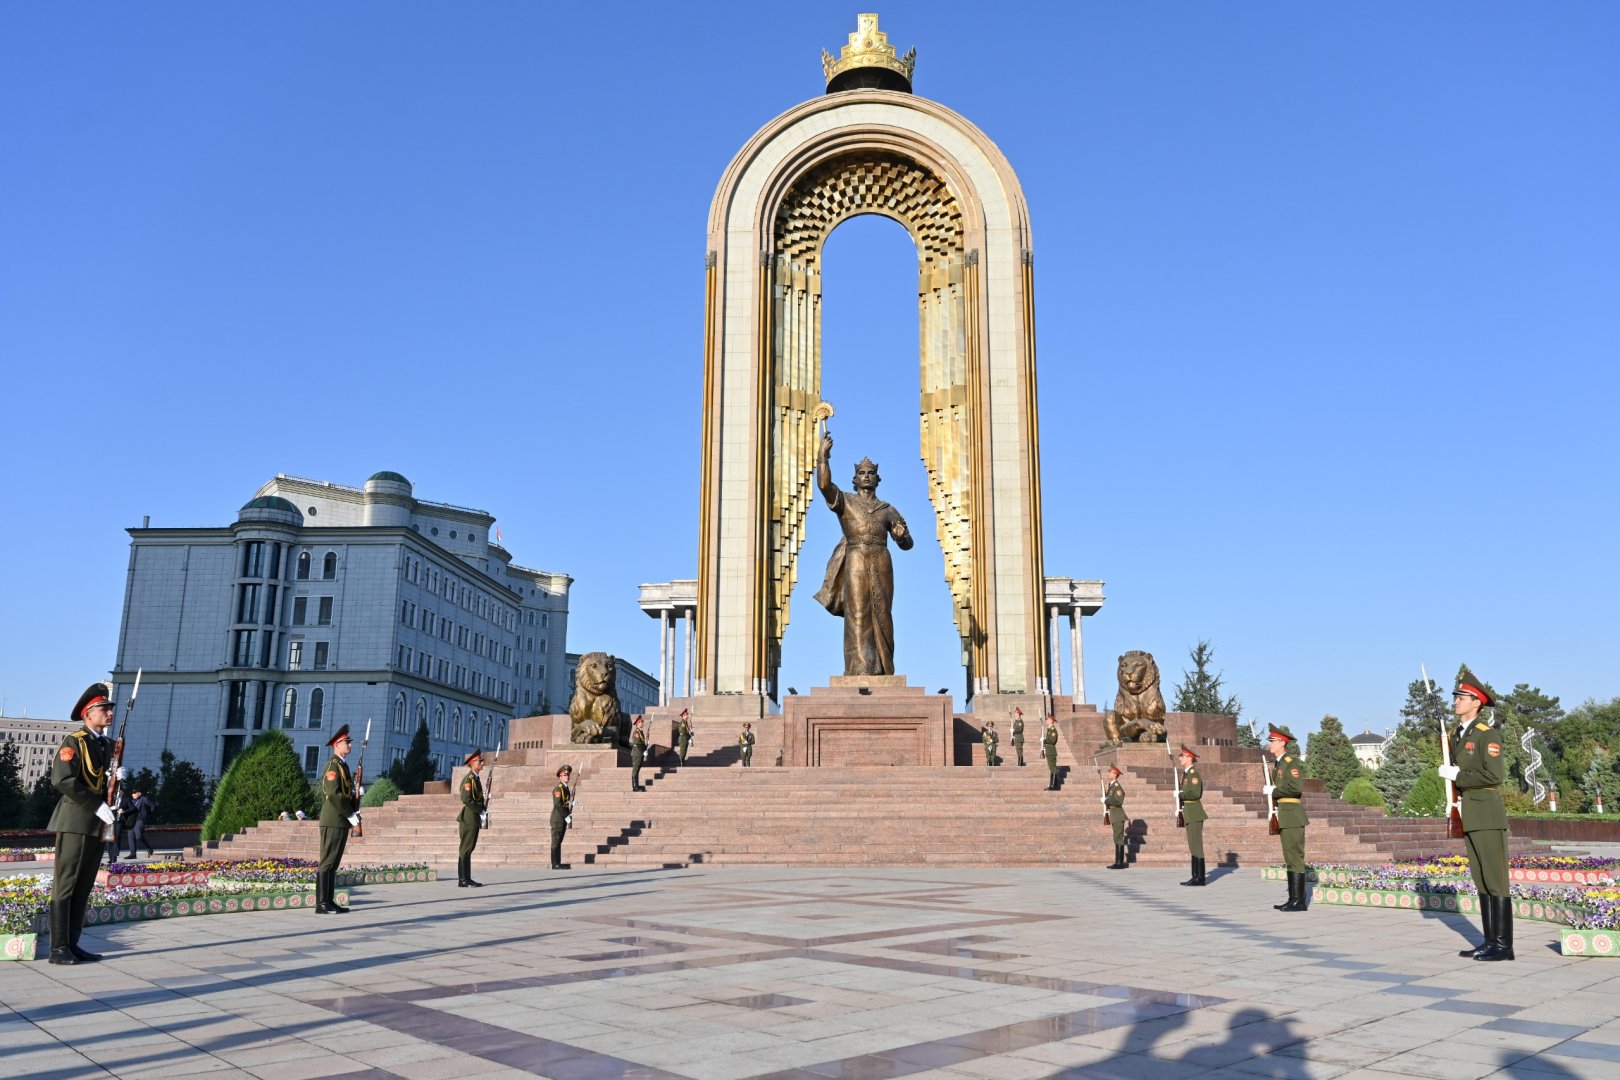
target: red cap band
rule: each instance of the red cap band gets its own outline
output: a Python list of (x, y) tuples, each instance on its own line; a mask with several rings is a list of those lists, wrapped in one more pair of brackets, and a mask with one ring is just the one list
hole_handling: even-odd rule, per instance
[(81, 715), (90, 708), (103, 704), (112, 704), (106, 696), (96, 696), (85, 703), (81, 711)]
[(1458, 690), (1467, 692), (1483, 703), (1489, 697), (1482, 689), (1467, 683), (1461, 683)]

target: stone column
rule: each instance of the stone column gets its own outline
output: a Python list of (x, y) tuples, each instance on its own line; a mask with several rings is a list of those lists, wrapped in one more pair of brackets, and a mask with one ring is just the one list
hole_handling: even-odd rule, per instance
[(1049, 650), (1051, 673), (1051, 693), (1054, 697), (1062, 695), (1062, 671), (1060, 631), (1060, 608), (1053, 606), (1048, 609)]
[(691, 697), (693, 693), (693, 674), (692, 670), (693, 648), (693, 631), (696, 609), (683, 609), (682, 613), (685, 632), (685, 654), (683, 688), (685, 697)]
[(659, 685), (658, 704), (661, 706), (667, 703), (668, 671), (669, 659), (669, 611), (661, 610), (659, 614), (660, 638)]
[(1086, 704), (1085, 696), (1081, 629), (1082, 617), (1077, 607), (1071, 609), (1069, 613), (1071, 636), (1071, 663), (1074, 705)]

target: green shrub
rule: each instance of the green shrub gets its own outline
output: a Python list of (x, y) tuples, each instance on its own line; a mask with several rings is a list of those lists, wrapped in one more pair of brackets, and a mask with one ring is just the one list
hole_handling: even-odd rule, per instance
[(397, 785), (390, 778), (384, 777), (366, 786), (366, 792), (362, 798), (361, 805), (366, 808), (377, 807), (399, 798), (402, 793)]
[(1509, 814), (1531, 812), (1535, 807), (1532, 794), (1508, 784), (1501, 789), (1504, 807)]
[(260, 734), (250, 745), (234, 758), (221, 779), (201, 831), (201, 840), (208, 841), (239, 832), (261, 821), (275, 819), (281, 812), (313, 804), (311, 789), (290, 739), (283, 732), (271, 730)]
[(1402, 807), (1402, 815), (1417, 817), (1424, 816), (1440, 816), (1444, 810), (1445, 795), (1443, 782), (1435, 771), (1429, 770), (1420, 775), (1409, 791)]
[(1341, 797), (1344, 801), (1355, 805), (1385, 807), (1383, 797), (1371, 780), (1364, 778), (1358, 778), (1350, 781), (1345, 787)]

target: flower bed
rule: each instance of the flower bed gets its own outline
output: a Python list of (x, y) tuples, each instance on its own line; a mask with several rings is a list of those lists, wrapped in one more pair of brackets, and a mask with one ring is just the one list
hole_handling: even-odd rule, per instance
[(25, 848), (0, 848), (0, 863), (11, 862), (24, 862), (54, 860), (54, 848), (34, 847)]
[(126, 869), (126, 864), (116, 864), (112, 867), (98, 871), (97, 884), (108, 887), (133, 887), (206, 883), (210, 877), (207, 870), (161, 871)]
[[(1512, 882), (1544, 884), (1614, 885), (1620, 875), (1620, 860), (1608, 858), (1581, 858), (1562, 856), (1516, 855), (1509, 858), (1509, 877)], [(1345, 885), (1361, 881), (1370, 870), (1389, 881), (1469, 878), (1468, 863), (1466, 857), (1446, 855), (1373, 867), (1366, 866), (1322, 865), (1307, 869), (1307, 879), (1317, 883)], [(1263, 874), (1267, 879), (1282, 879), (1286, 874), (1284, 868), (1268, 867)]]

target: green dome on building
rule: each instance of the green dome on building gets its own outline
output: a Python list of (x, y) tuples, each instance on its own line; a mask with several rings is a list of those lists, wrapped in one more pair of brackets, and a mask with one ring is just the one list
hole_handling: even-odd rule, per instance
[(392, 471), (378, 471), (368, 478), (368, 482), (373, 481), (382, 481), (391, 482), (409, 485), (410, 481), (400, 473)]
[(300, 514), (296, 506), (286, 499), (279, 496), (260, 496), (251, 500), (240, 509), (244, 511), (257, 509), (281, 511), (296, 514)]

